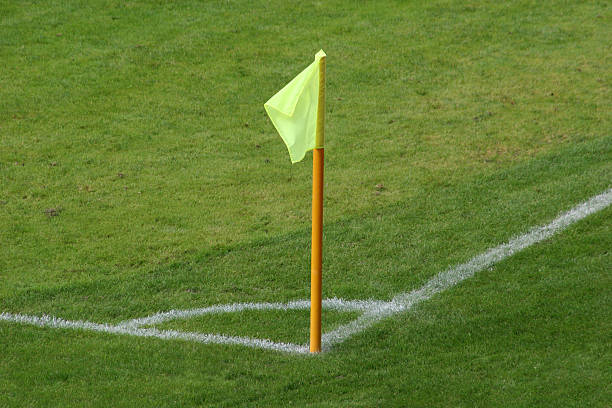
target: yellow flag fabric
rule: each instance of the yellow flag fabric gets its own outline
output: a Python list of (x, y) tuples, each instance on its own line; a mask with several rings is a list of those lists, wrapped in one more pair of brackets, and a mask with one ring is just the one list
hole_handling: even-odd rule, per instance
[(292, 163), (300, 162), (307, 152), (315, 148), (320, 148), (324, 146), (316, 146), (316, 131), (319, 85), (319, 60), (326, 55), (321, 49), (315, 56), (315, 61), (266, 102), (264, 106), (267, 113), (281, 137), (287, 146)]

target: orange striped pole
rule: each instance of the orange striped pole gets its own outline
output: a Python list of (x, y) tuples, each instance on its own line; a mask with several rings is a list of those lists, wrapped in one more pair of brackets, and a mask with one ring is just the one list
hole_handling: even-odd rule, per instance
[(311, 267), (311, 302), (310, 325), (310, 352), (321, 352), (321, 320), (322, 298), (322, 236), (323, 214), (323, 190), (324, 168), (324, 127), (325, 105), (325, 56), (319, 59), (319, 88), (316, 133), (316, 146), (313, 152), (313, 184), (312, 207), (312, 232)]

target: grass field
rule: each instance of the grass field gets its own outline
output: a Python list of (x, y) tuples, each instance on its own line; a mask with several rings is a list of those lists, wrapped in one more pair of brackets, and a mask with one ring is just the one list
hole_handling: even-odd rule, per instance
[[(309, 298), (311, 155), (294, 166), (262, 107), (264, 102), (311, 62), (320, 47), (327, 53), (327, 98), (324, 269), (323, 298), (391, 300), (396, 294), (420, 288), (429, 278), (556, 217), (560, 213), (612, 187), (612, 9), (607, 2), (332, 1), (291, 3), (276, 1), (50, 1), (0, 1), (0, 312), (114, 323), (162, 311), (240, 302), (283, 302)], [(315, 357), (248, 348), (42, 328), (0, 321), (0, 407), (93, 406), (296, 406), (329, 407), (416, 406), (607, 407), (612, 399), (612, 208), (607, 208), (419, 305), (415, 310), (389, 318)], [(308, 342), (307, 311), (269, 311), (210, 316), (164, 323), (164, 328), (263, 338), (301, 344)], [(324, 329), (333, 328), (355, 317), (353, 313), (324, 312)]]

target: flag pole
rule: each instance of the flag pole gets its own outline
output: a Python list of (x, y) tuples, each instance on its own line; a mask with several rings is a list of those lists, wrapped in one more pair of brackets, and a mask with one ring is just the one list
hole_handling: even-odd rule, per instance
[(316, 144), (313, 153), (313, 183), (312, 206), (312, 236), (311, 259), (311, 302), (310, 325), (310, 353), (321, 352), (321, 320), (322, 298), (322, 232), (323, 210), (323, 187), (324, 165), (324, 130), (325, 108), (325, 63), (326, 57), (322, 56), (319, 61), (319, 87), (316, 132)]

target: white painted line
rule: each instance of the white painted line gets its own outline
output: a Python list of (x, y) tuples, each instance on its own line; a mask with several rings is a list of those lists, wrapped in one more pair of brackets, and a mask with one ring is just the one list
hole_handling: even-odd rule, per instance
[[(327, 299), (323, 301), (323, 308), (341, 311), (362, 311), (362, 315), (351, 322), (323, 335), (322, 342), (323, 351), (328, 350), (352, 336), (367, 329), (381, 320), (397, 313), (403, 312), (441, 292), (454, 286), (478, 272), (497, 263), (530, 246), (548, 238), (572, 224), (612, 204), (612, 188), (561, 215), (547, 225), (534, 228), (526, 233), (473, 258), (469, 261), (442, 272), (432, 278), (420, 289), (398, 294), (390, 301)], [(291, 353), (309, 354), (307, 345), (274, 342), (264, 339), (177, 331), (143, 327), (174, 319), (182, 319), (210, 313), (232, 313), (247, 310), (301, 310), (310, 308), (310, 302), (305, 299), (286, 303), (239, 303), (227, 305), (216, 305), (203, 308), (186, 310), (173, 310), (123, 322), (117, 325), (102, 324), (83, 321), (70, 321), (46, 315), (40, 317), (20, 314), (0, 313), (0, 321), (5, 321), (52, 328), (75, 329), (162, 339), (178, 339), (203, 343), (231, 344)]]
[(128, 335), (140, 337), (149, 337), (166, 340), (176, 339), (209, 344), (209, 343), (239, 345), (250, 347), (290, 353), (308, 353), (308, 347), (301, 345), (275, 342), (264, 339), (255, 339), (244, 337), (174, 331), (175, 330), (160, 330), (153, 328), (137, 328), (96, 323), (84, 321), (71, 321), (51, 316), (44, 315), (40, 317), (20, 314), (0, 313), (0, 321), (5, 321), (37, 326), (61, 329), (71, 329), (91, 331), (122, 335)]
[(456, 266), (438, 274), (432, 278), (420, 289), (399, 294), (394, 297), (390, 305), (384, 305), (370, 310), (357, 319), (330, 332), (326, 333), (322, 336), (322, 349), (329, 349), (335, 344), (341, 343), (349, 337), (370, 327), (382, 319), (397, 313), (409, 310), (415, 305), (430, 298), (436, 294), (450, 288), (471, 277), (477, 272), (493, 265), (532, 245), (542, 241), (582, 219), (609, 206), (612, 202), (612, 188), (596, 196), (564, 213), (547, 225), (533, 228), (527, 233), (511, 240), (507, 243), (495, 247), (463, 264)]
[[(300, 300), (284, 303), (238, 303), (222, 305), (216, 305), (197, 309), (177, 310), (171, 310), (166, 312), (162, 312), (146, 317), (129, 320), (120, 323), (119, 326), (126, 327), (134, 327), (149, 326), (161, 323), (169, 320), (182, 319), (208, 314), (234, 313), (249, 310), (263, 311), (268, 310), (280, 310), (284, 311), (293, 310), (308, 310), (310, 307), (310, 300)], [(328, 310), (345, 311), (359, 311), (363, 312), (378, 306), (390, 302), (385, 302), (370, 300), (355, 300), (349, 301), (336, 298), (332, 298), (323, 300), (323, 307)]]

